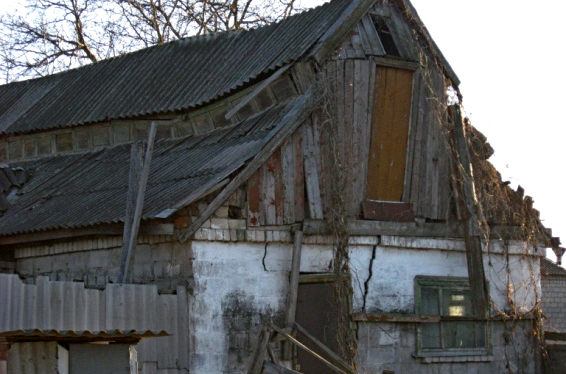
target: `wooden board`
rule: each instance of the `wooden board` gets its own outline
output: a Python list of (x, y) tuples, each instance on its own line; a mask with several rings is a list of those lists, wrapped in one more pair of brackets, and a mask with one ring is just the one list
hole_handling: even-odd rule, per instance
[(317, 164), (316, 160), (314, 139), (312, 121), (306, 121), (303, 125), (304, 135), (303, 147), (304, 155), (304, 166), (306, 190), (308, 198), (308, 203), (310, 218), (315, 219), (322, 219), (323, 217), (322, 202), (320, 193), (319, 176)]
[(295, 160), (294, 137), (292, 136), (281, 146), (281, 172), (282, 192), (283, 224), (295, 223), (295, 190), (296, 186), (295, 181), (295, 175), (296, 169), (295, 164)]
[(260, 194), (261, 186), (260, 169), (251, 176), (247, 183), (247, 197), (248, 207), (247, 222), (248, 226), (253, 227), (260, 226)]
[(295, 157), (294, 159), (295, 163), (295, 193), (294, 197), (295, 199), (295, 222), (300, 222), (304, 220), (305, 214), (305, 189), (304, 172), (303, 149), (303, 125), (294, 132), (293, 138)]
[(368, 181), (366, 197), (375, 200), (398, 201), (402, 200), (406, 161), (409, 121), (409, 116), (411, 104), (412, 82), (412, 71), (387, 67), (378, 66), (376, 71), (375, 94), (373, 106), (373, 123), (371, 135), (369, 164), (368, 169)]

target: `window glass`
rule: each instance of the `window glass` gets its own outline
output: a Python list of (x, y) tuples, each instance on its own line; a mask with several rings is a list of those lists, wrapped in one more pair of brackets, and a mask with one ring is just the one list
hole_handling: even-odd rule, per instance
[(484, 351), (487, 347), (487, 326), (485, 321), (474, 320), (471, 301), (471, 293), (466, 280), (461, 278), (437, 277), (417, 277), (415, 284), (418, 304), (416, 308), (419, 314), (425, 316), (439, 316), (440, 320), (437, 324), (429, 321), (418, 326), (418, 346), (422, 353), (437, 355), (451, 354), (455, 351), (460, 350), (462, 354), (477, 354), (478, 349)]
[(421, 291), (421, 299), (422, 305), (421, 314), (426, 315), (440, 315), (439, 308), (439, 289), (435, 288), (423, 288)]

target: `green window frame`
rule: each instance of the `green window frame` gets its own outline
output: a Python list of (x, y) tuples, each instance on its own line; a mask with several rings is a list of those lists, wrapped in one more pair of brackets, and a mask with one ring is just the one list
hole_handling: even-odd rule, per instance
[(417, 356), (483, 355), (490, 354), (491, 350), (488, 325), (486, 320), (473, 314), (469, 283), (467, 278), (418, 276), (415, 279), (415, 305), (416, 313), (420, 316), (426, 316), (438, 322), (421, 323), (417, 328)]

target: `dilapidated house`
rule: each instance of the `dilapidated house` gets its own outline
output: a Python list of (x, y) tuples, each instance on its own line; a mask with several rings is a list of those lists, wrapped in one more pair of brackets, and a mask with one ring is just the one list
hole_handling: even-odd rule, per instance
[(0, 345), (9, 367), (22, 369), (10, 353), (21, 338), (44, 334), (62, 339), (71, 332), (79, 336), (115, 330), (117, 335), (155, 336), (136, 345), (140, 373), (258, 373), (262, 372), (347, 373), (533, 373), (537, 367), (542, 315), (540, 311), (540, 260), (545, 247), (559, 244), (540, 223), (531, 198), (507, 186), (487, 159), (494, 153), (484, 136), (462, 117), (458, 79), (407, 0), (332, 0), (327, 4), (262, 28), (188, 38), (46, 77), (0, 86), (0, 268)]

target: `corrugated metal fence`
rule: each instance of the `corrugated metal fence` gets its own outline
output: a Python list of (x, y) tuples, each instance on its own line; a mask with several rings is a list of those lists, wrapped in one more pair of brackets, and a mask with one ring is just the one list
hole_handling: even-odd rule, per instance
[(155, 285), (118, 285), (108, 284), (105, 290), (85, 289), (83, 283), (49, 281), (47, 277), (38, 277), (35, 285), (24, 284), (17, 275), (0, 274), (0, 331), (7, 331), (31, 329), (53, 330), (84, 330), (95, 331), (120, 330), (157, 331), (164, 330), (174, 335), (167, 337), (162, 337), (143, 340), (136, 347), (142, 373), (187, 373), (189, 368), (188, 317), (188, 301), (185, 287), (177, 287), (177, 295), (159, 295)]

